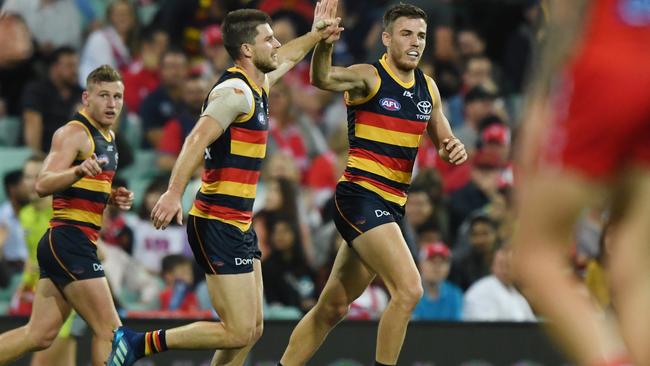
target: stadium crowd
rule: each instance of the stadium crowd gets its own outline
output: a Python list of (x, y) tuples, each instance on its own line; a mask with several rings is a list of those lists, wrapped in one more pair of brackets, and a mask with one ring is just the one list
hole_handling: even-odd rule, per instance
[[(0, 65), (0, 172), (4, 177), (4, 201), (0, 207), (0, 314), (28, 315), (38, 272), (35, 249), (51, 214), (51, 198), (39, 198), (34, 191), (34, 181), (55, 130), (67, 122), (79, 106), (85, 76), (96, 67), (106, 63), (122, 71), (125, 87), (125, 110), (116, 129), (120, 160), (116, 184), (127, 186), (136, 193), (136, 207), (127, 214), (111, 208), (105, 214), (100, 246), (105, 270), (120, 310), (127, 316), (165, 316), (196, 317), (213, 316), (206, 286), (193, 260), (184, 227), (173, 226), (157, 232), (149, 219), (153, 206), (166, 188), (169, 174), (184, 140), (199, 116), (204, 99), (211, 86), (230, 63), (218, 25), (228, 11), (243, 7), (256, 7), (272, 15), (275, 37), (283, 44), (308, 30), (314, 5), (310, 0), (112, 0), (1, 0), (0, 28), (23, 32), (23, 38), (32, 40), (22, 55)], [(539, 35), (537, 31), (544, 17), (542, 4), (535, 0), (410, 0), (428, 12), (428, 44), (420, 68), (437, 81), (454, 132), (468, 148), (470, 160), (457, 168), (442, 162), (429, 138), (423, 138), (401, 228), (422, 275), (425, 292), (413, 315), (416, 320), (474, 320), (535, 321), (535, 314), (511, 280), (509, 241), (516, 223), (512, 193), (516, 178), (512, 162), (526, 76)], [(334, 187), (344, 168), (347, 151), (346, 109), (341, 95), (317, 89), (309, 84), (309, 60), (305, 60), (271, 89), (268, 151), (254, 209), (254, 226), (262, 248), (266, 318), (296, 319), (313, 306), (328, 276), (338, 246), (345, 245), (332, 221)], [(373, 61), (381, 56), (381, 16), (391, 0), (361, 1), (339, 0), (339, 12), (346, 30), (334, 50), (334, 63), (340, 65)], [(604, 308), (609, 302), (602, 278), (602, 209), (586, 211), (577, 232), (573, 256), (576, 272)], [(387, 293), (377, 281), (352, 305), (350, 319), (377, 319), (388, 301)], [(200, 170), (185, 195), (184, 208), (188, 210), (200, 180)], [(19, 150), (20, 161), (4, 157)]]

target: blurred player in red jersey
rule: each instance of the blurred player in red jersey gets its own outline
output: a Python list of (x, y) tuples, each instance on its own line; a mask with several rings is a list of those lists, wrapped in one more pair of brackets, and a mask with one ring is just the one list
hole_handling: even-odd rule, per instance
[[(550, 330), (569, 355), (581, 365), (650, 365), (650, 347), (645, 346), (650, 336), (650, 224), (650, 106), (650, 46), (650, 2), (634, 0), (552, 1), (548, 2), (550, 15), (545, 44), (530, 90), (526, 124), (520, 154), (521, 176), (519, 198), (520, 226), (515, 238), (516, 244), (515, 270), (527, 296), (535, 308), (549, 319)], [(569, 274), (566, 252), (577, 219), (583, 209), (604, 199), (614, 202), (613, 214), (620, 217), (619, 245), (612, 253), (610, 265), (612, 286), (615, 290), (615, 307), (624, 344), (618, 340), (615, 329), (599, 316), (590, 301), (576, 292), (577, 284)]]

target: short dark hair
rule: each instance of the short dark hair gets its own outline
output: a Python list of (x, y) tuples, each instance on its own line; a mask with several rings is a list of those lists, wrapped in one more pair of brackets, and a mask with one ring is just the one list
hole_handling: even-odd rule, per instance
[(388, 30), (397, 19), (401, 17), (406, 17), (412, 19), (422, 19), (427, 23), (427, 15), (425, 11), (418, 7), (413, 5), (409, 4), (400, 3), (393, 6), (386, 10), (384, 14), (383, 20), (383, 24), (384, 30)]
[(108, 65), (102, 65), (95, 69), (87, 76), (86, 83), (87, 86), (103, 82), (111, 82), (122, 81), (122, 78), (119, 72), (112, 67)]
[(69, 46), (63, 46), (56, 48), (46, 59), (48, 68), (49, 67), (51, 67), (58, 63), (62, 57), (69, 55), (77, 55), (77, 51), (73, 48)]
[(161, 273), (164, 274), (168, 273), (174, 270), (177, 266), (188, 265), (192, 266), (192, 261), (188, 258), (183, 255), (177, 254), (171, 254), (163, 257), (161, 264)]
[(241, 45), (245, 43), (254, 43), (254, 39), (257, 35), (257, 26), (261, 24), (271, 23), (270, 17), (265, 13), (259, 10), (253, 9), (240, 9), (228, 13), (225, 18), (222, 27), (224, 46), (231, 58), (235, 60), (239, 58)]
[(13, 170), (9, 172), (4, 175), (3, 180), (4, 188), (6, 197), (10, 197), (10, 191), (21, 183), (23, 176), (22, 170), (18, 169), (17, 170)]

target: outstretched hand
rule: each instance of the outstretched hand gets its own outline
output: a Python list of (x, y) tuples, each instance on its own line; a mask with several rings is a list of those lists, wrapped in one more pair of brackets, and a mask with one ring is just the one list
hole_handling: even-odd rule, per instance
[(312, 32), (320, 34), (321, 39), (328, 43), (332, 43), (339, 39), (340, 35), (344, 28), (338, 26), (342, 18), (335, 17), (338, 3), (338, 0), (323, 0), (318, 2), (317, 2), (314, 13), (314, 21), (312, 27)]

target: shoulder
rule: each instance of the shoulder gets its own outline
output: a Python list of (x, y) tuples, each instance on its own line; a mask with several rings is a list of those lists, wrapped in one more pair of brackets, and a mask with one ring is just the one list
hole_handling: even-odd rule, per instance
[(248, 100), (252, 101), (253, 97), (253, 92), (250, 86), (240, 78), (234, 77), (235, 78), (228, 79), (214, 86), (211, 90), (208, 98), (209, 100), (216, 96), (218, 90), (222, 90), (225, 92), (230, 92), (236, 95), (240, 95), (244, 97)]
[(92, 135), (89, 130), (82, 122), (75, 120), (71, 120), (56, 130), (53, 136), (53, 141), (58, 140), (62, 140), (75, 142), (91, 139)]

